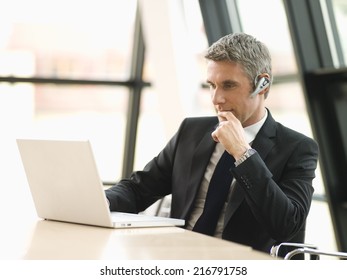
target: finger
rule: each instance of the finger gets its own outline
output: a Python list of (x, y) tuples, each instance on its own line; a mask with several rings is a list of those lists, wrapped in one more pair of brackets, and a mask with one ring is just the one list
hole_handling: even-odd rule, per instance
[(235, 118), (234, 114), (230, 111), (220, 111), (219, 113), (218, 111), (218, 116), (220, 119), (224, 119), (225, 121), (232, 120)]
[(214, 141), (218, 143), (219, 142), (216, 131), (215, 131), (211, 133), (211, 135)]
[(223, 126), (227, 121), (228, 120), (222, 120), (215, 126), (214, 131), (215, 131)]

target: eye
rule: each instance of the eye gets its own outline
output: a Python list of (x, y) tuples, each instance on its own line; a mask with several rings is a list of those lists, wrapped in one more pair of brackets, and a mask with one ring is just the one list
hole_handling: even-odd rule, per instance
[(232, 89), (236, 87), (235, 83), (225, 82), (227, 83), (223, 83), (223, 88), (224, 90), (228, 90)]
[(230, 84), (224, 84), (223, 87), (224, 89), (228, 89), (232, 88), (232, 85)]

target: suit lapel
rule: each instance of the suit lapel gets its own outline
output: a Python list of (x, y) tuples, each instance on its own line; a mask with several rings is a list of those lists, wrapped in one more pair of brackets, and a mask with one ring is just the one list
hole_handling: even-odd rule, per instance
[(259, 154), (264, 161), (265, 159), (275, 144), (276, 130), (276, 123), (269, 111), (268, 113), (268, 117), (262, 128), (261, 128), (252, 144), (252, 148), (254, 148)]
[[(273, 147), (275, 143), (274, 139), (276, 135), (276, 123), (268, 110), (268, 117), (263, 126), (258, 133), (256, 137), (253, 142), (252, 146), (259, 154), (261, 158), (265, 161), (266, 157)], [(224, 220), (224, 229), (230, 220), (232, 216), (245, 198), (245, 193), (242, 187), (236, 182), (233, 187), (229, 202), (226, 209)]]

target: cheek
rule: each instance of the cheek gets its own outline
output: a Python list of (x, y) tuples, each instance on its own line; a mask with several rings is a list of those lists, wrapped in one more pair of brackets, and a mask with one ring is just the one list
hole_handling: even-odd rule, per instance
[(248, 100), (243, 99), (241, 100), (239, 99), (234, 105), (234, 109), (235, 113), (234, 114), (241, 122), (242, 123), (248, 119), (251, 114), (252, 116), (252, 114), (257, 106), (256, 105), (252, 100)]

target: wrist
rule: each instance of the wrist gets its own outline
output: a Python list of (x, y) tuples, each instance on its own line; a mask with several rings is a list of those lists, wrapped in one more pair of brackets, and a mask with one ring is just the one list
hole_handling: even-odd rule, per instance
[(235, 161), (238, 161), (250, 148), (251, 150), (251, 146), (249, 145), (243, 145), (241, 146), (240, 146), (238, 150), (232, 152), (234, 153), (230, 154), (234, 157)]
[(256, 150), (251, 148), (249, 148), (237, 159), (236, 160), (234, 164), (235, 164), (235, 168), (236, 167), (242, 163), (254, 154), (256, 153)]

